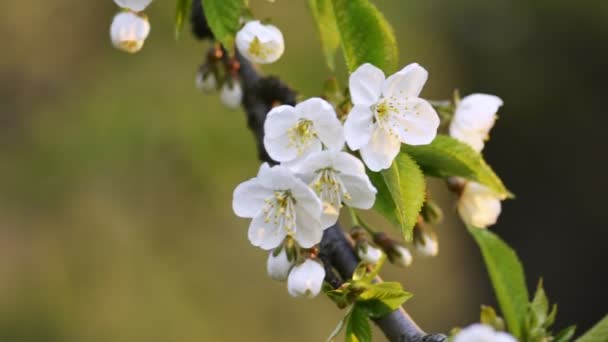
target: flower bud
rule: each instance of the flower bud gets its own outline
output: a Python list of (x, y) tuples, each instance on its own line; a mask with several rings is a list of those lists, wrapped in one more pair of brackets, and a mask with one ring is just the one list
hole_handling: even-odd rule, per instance
[(131, 53), (137, 53), (143, 46), (144, 42), (150, 31), (150, 25), (147, 19), (131, 12), (121, 12), (114, 17), (110, 31), (112, 43), (118, 49)]
[(493, 329), (489, 326), (482, 324), (476, 323), (478, 324), (473, 324), (459, 331), (454, 337), (453, 342), (482, 342), (486, 341), (499, 342), (518, 342), (515, 338), (507, 333), (503, 332), (498, 332)]
[(495, 122), (498, 109), (503, 105), (503, 101), (497, 96), (484, 94), (472, 94), (463, 98), (458, 105), (455, 111), (449, 130), (451, 136), (469, 145), (478, 152), (482, 150), (487, 139), (490, 131)]
[(396, 244), (395, 244), (393, 249), (391, 252), (392, 257), (391, 260), (392, 263), (399, 266), (404, 267), (410, 266), (413, 260), (413, 258), (411, 252), (406, 247)]
[(289, 294), (294, 297), (303, 297), (312, 298), (318, 295), (321, 289), (325, 276), (325, 268), (318, 262), (308, 258), (304, 263), (294, 266), (289, 274), (287, 282)]
[(214, 74), (210, 69), (204, 66), (199, 69), (196, 75), (195, 82), (196, 87), (204, 93), (209, 93), (215, 91), (217, 88), (217, 80)]
[(436, 234), (428, 228), (423, 228), (419, 225), (417, 225), (414, 230), (414, 244), (417, 250), (421, 255), (426, 256), (435, 256), (439, 253), (439, 248)]
[(275, 26), (267, 24), (263, 24), (258, 20), (247, 22), (244, 26), (236, 35), (236, 47), (241, 54), (254, 63), (263, 64), (273, 63), (281, 57), (284, 51), (284, 40), (281, 31)]
[(115, 3), (119, 6), (123, 8), (126, 8), (136, 12), (140, 12), (144, 10), (152, 1), (153, 0), (114, 0)]
[(358, 255), (360, 260), (369, 264), (374, 264), (378, 263), (382, 256), (382, 252), (380, 249), (370, 245), (366, 240), (359, 240), (356, 247)]
[(427, 200), (422, 208), (421, 213), (420, 213), (424, 220), (426, 222), (430, 224), (435, 224), (440, 223), (443, 219), (443, 212), (439, 206), (433, 201)]
[(274, 280), (281, 281), (287, 280), (290, 271), (294, 263), (289, 261), (287, 254), (286, 249), (280, 247), (280, 251), (276, 255), (276, 250), (270, 253), (267, 262), (267, 272), (270, 278)]
[(240, 106), (243, 97), (243, 93), (241, 85), (239, 81), (234, 79), (231, 81), (225, 82), (222, 87), (220, 97), (223, 104), (227, 107), (231, 109), (236, 109)]
[(464, 222), (468, 225), (480, 228), (485, 228), (496, 223), (497, 219), (501, 212), (501, 198), (488, 188), (476, 182), (467, 182), (464, 187), (457, 204), (459, 214)]

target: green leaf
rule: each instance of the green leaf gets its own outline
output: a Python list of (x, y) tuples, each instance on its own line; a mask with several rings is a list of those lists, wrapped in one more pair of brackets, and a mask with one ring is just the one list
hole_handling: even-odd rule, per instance
[(344, 318), (340, 320), (338, 324), (334, 330), (327, 339), (327, 342), (331, 342), (335, 341), (336, 338), (343, 329), (345, 325), (345, 324), (349, 319), (352, 310), (352, 306), (347, 312)]
[(530, 304), (531, 312), (535, 316), (535, 320), (538, 324), (542, 326), (547, 321), (549, 310), (549, 304), (548, 299), (543, 288), (542, 278), (538, 284), (536, 292), (532, 301)]
[(392, 311), (398, 308), (406, 301), (412, 297), (412, 294), (403, 290), (401, 284), (397, 282), (384, 282), (382, 283), (374, 284), (368, 287), (364, 292), (360, 294), (357, 301), (379, 300)]
[(523, 268), (516, 254), (509, 246), (493, 233), (486, 229), (482, 229), (473, 227), (469, 227), (469, 231), (477, 243), (481, 251), (503, 315), (509, 330), (515, 337), (520, 338), (522, 335), (522, 325), (527, 315), (528, 303), (528, 292), (526, 286)]
[(420, 166), (426, 175), (444, 178), (455, 176), (461, 177), (481, 183), (491, 189), (499, 195), (507, 197), (514, 197), (505, 187), (500, 179), (494, 172), (490, 166), (486, 163), (480, 154), (464, 143), (445, 135), (438, 135), (431, 144), (417, 146), (403, 145), (402, 150), (408, 153)]
[(371, 334), (371, 329), (366, 311), (355, 304), (353, 307), (346, 324), (346, 332), (345, 341), (350, 342), (371, 342), (372, 335)]
[(577, 342), (604, 342), (608, 341), (608, 315), (607, 315), (599, 322), (582, 336), (575, 341)]
[(571, 341), (574, 335), (576, 330), (576, 326), (572, 325), (562, 330), (557, 334), (555, 336), (553, 341), (556, 342), (566, 342)]
[(481, 308), (480, 319), (480, 323), (492, 326), (495, 330), (502, 331), (505, 329), (504, 322), (502, 318), (498, 316), (493, 308), (489, 306), (482, 305)]
[(206, 18), (209, 26), (215, 37), (226, 49), (231, 50), (234, 44), (234, 38), (240, 26), (239, 21), (244, 8), (245, 7), (244, 0), (204, 0), (202, 3)]
[(396, 223), (401, 229), (404, 240), (411, 241), (413, 236), (413, 228), (417, 221), (418, 216), (424, 203), (426, 192), (426, 184), (423, 173), (415, 161), (407, 154), (402, 152), (396, 158), (390, 168), (379, 173), (382, 177), (370, 172), (370, 179), (377, 189), (378, 193), (374, 208), (377, 211), (391, 222)]
[(311, 11), (319, 29), (320, 36), (323, 49), (328, 67), (332, 72), (335, 68), (335, 55), (340, 43), (340, 37), (334, 15), (331, 0), (308, 0), (309, 6)]
[(378, 9), (367, 0), (331, 0), (343, 50), (348, 69), (351, 73), (361, 64), (370, 63), (381, 69), (386, 73), (392, 73), (396, 70), (398, 59), (397, 45), (392, 28)]
[(178, 0), (176, 5), (175, 26), (175, 36), (177, 40), (182, 30), (186, 20), (190, 12), (192, 5), (192, 0)]

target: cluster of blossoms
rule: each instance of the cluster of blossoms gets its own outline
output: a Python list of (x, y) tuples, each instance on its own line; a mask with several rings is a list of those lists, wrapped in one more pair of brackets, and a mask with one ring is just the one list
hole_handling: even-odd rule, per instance
[(151, 0), (113, 0), (117, 5), (124, 9), (113, 18), (110, 30), (111, 41), (116, 48), (129, 53), (136, 53), (142, 48), (145, 40), (149, 34), (150, 30), (150, 25), (146, 15), (141, 12), (153, 1)]
[[(449, 128), (449, 132), (451, 136), (469, 145), (477, 152), (481, 152), (483, 148), (496, 119), (496, 113), (503, 103), (498, 96), (484, 94), (472, 94), (463, 98), (457, 106)], [(501, 200), (505, 199), (488, 188), (478, 183), (461, 179), (453, 179), (460, 190), (460, 195), (458, 203), (458, 211), (463, 221), (469, 225), (480, 228), (485, 228), (496, 223), (498, 217), (501, 211)]]
[[(370, 209), (374, 204), (377, 191), (366, 174), (365, 165), (374, 172), (389, 168), (400, 149), (401, 143), (416, 144), (428, 144), (435, 138), (439, 124), (439, 117), (431, 105), (419, 96), (428, 74), (424, 68), (414, 63), (387, 78), (381, 70), (370, 64), (364, 64), (351, 75), (349, 82), (353, 107), (343, 125), (331, 104), (320, 98), (310, 98), (294, 106), (280, 105), (268, 112), (264, 127), (264, 146), (270, 157), (281, 164), (272, 167), (265, 162), (260, 168), (257, 176), (239, 185), (234, 192), (233, 209), (238, 216), (252, 219), (248, 235), (252, 245), (271, 251), (268, 261), (268, 273), (274, 279), (287, 280), (289, 293), (294, 296), (315, 296), (320, 290), (325, 273), (324, 268), (315, 257), (315, 246), (320, 243), (324, 230), (337, 223), (342, 204), (359, 209)], [(398, 245), (377, 243), (382, 249), (376, 247), (358, 234), (354, 234), (359, 258), (367, 263), (377, 263), (385, 250), (392, 262), (406, 266), (411, 263), (411, 254), (405, 247)], [(360, 150), (362, 161), (353, 154), (344, 151), (346, 143), (353, 150)], [(427, 254), (436, 254), (436, 242), (426, 244)], [(296, 244), (304, 253), (290, 252)], [(297, 254), (306, 255), (298, 261)]]
[(476, 323), (478, 324), (473, 324), (461, 330), (454, 336), (453, 341), (456, 342), (518, 342), (513, 336), (509, 334), (504, 332), (496, 331), (491, 327), (487, 325)]

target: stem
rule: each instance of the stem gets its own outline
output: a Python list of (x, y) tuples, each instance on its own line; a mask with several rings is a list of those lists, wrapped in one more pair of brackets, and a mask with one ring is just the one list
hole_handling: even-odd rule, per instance
[(348, 207), (348, 209), (350, 216), (351, 222), (353, 226), (360, 226), (360, 221), (358, 216), (356, 212), (352, 207)]

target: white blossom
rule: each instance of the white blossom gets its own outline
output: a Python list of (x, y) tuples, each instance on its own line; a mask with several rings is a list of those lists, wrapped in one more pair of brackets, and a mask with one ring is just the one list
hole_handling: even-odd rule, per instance
[(149, 34), (150, 30), (150, 25), (147, 18), (143, 17), (131, 12), (120, 12), (113, 19), (110, 30), (111, 40), (114, 46), (118, 49), (131, 53), (138, 52), (143, 46), (145, 40)]
[(288, 260), (287, 253), (285, 248), (281, 248), (281, 250), (278, 255), (275, 256), (273, 251), (270, 252), (267, 262), (267, 272), (270, 278), (279, 281), (283, 281), (287, 280), (288, 275), (294, 263)]
[(479, 228), (485, 228), (496, 223), (497, 219), (501, 212), (501, 199), (503, 198), (485, 186), (475, 182), (470, 181), (465, 183), (457, 205), (459, 214), (466, 224)]
[(394, 264), (399, 266), (404, 267), (410, 266), (413, 261), (413, 258), (411, 252), (406, 247), (399, 245), (395, 245), (395, 250), (393, 254), (393, 262)]
[(298, 104), (294, 107), (287, 105), (276, 106), (268, 114), (264, 126), (264, 147), (273, 160), (281, 162), (287, 162), (307, 155), (313, 152), (321, 151), (323, 145), (331, 150), (341, 150), (344, 145), (344, 137), (343, 128), (332, 106), (325, 100), (318, 98), (311, 98)]
[(362, 65), (350, 75), (349, 86), (352, 101), (354, 105), (345, 122), (345, 135), (348, 146), (353, 150), (360, 150), (362, 159), (371, 171), (377, 171), (389, 168), (392, 162), (399, 152), (401, 144), (420, 145), (429, 144), (435, 138), (439, 124), (439, 118), (435, 110), (426, 100), (418, 97), (428, 77), (427, 71), (417, 63), (410, 64), (398, 72), (385, 79), (384, 72), (372, 65), (367, 63)]
[(383, 254), (381, 250), (380, 249), (375, 247), (368, 244), (367, 244), (364, 249), (363, 247), (357, 249), (357, 253), (358, 255), (360, 260), (370, 264), (375, 264), (379, 262)]
[(144, 10), (152, 1), (153, 0), (114, 0), (115, 3), (120, 7), (129, 9), (133, 11), (139, 12)]
[(497, 96), (485, 94), (472, 94), (463, 98), (458, 105), (455, 111), (449, 130), (451, 136), (469, 145), (474, 149), (479, 152), (483, 149), (485, 141), (488, 139), (489, 133), (495, 122), (498, 109), (503, 105), (503, 101)]
[(312, 298), (318, 295), (321, 289), (325, 276), (325, 271), (323, 266), (319, 263), (308, 258), (304, 263), (294, 266), (289, 274), (287, 282), (289, 294), (294, 297), (303, 297)]
[(238, 51), (248, 59), (255, 63), (264, 64), (272, 63), (278, 60), (282, 55), (285, 49), (283, 36), (280, 30), (275, 26), (268, 24), (264, 24), (257, 20), (247, 22), (237, 34), (235, 40)]
[(377, 190), (371, 183), (365, 171), (365, 167), (360, 160), (348, 153), (340, 151), (324, 150), (326, 151), (315, 152), (293, 163), (289, 166), (295, 174), (309, 184), (319, 197), (323, 206), (321, 220), (323, 227), (329, 227), (337, 222), (342, 202), (354, 208), (369, 209), (373, 206)]
[(196, 73), (195, 83), (196, 87), (200, 90), (205, 93), (209, 93), (215, 91), (217, 88), (217, 80), (215, 76), (212, 71), (201, 69)]
[(232, 79), (232, 82), (225, 82), (222, 87), (220, 95), (221, 102), (230, 109), (237, 109), (241, 104), (243, 96), (243, 92), (242, 87), (239, 81), (235, 79)]
[(321, 241), (323, 230), (320, 220), (322, 207), (320, 201), (314, 192), (302, 181), (293, 175), (290, 170), (283, 166), (270, 167), (265, 163), (261, 166), (257, 176), (238, 185), (234, 192), (233, 199), (233, 210), (238, 217), (252, 218), (248, 234), (250, 242), (255, 246), (268, 250), (275, 248), (280, 245), (284, 238), (289, 235), (303, 248), (309, 248), (317, 244)]
[(425, 256), (434, 256), (438, 255), (439, 247), (436, 235), (425, 230), (420, 229), (420, 230), (414, 237), (414, 243), (417, 250), (420, 255)]
[(456, 342), (518, 342), (515, 338), (509, 334), (504, 332), (499, 332), (495, 331), (492, 327), (482, 324), (477, 323), (469, 326), (463, 329), (457, 333), (454, 337), (453, 341)]

